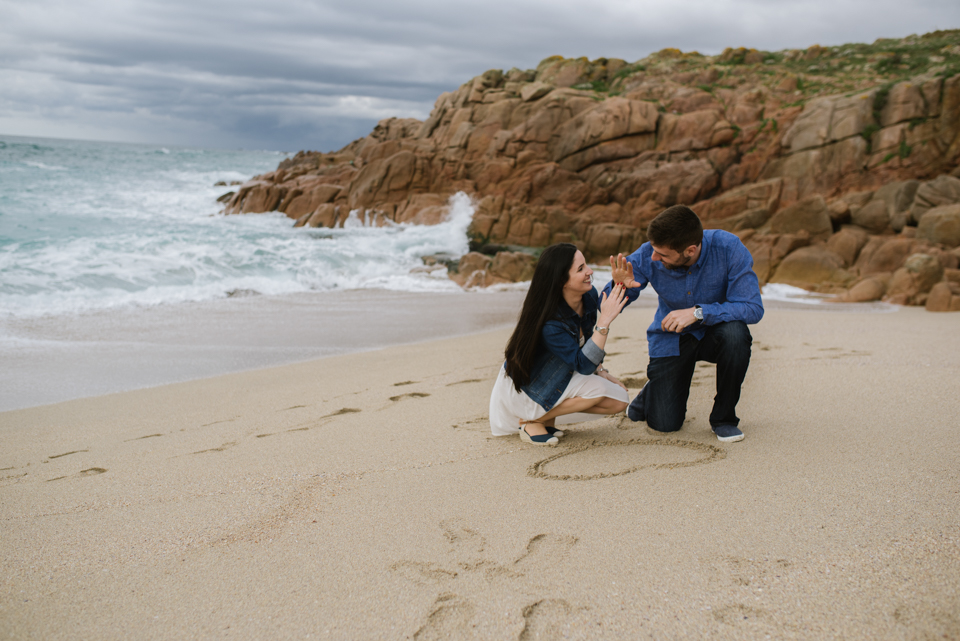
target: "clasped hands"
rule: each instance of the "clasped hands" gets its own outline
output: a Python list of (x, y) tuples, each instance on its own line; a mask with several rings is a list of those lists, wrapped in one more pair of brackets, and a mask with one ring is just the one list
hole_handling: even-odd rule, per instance
[[(641, 284), (634, 279), (633, 266), (622, 254), (610, 257), (612, 276), (614, 283), (622, 284), (626, 288), (637, 288)], [(661, 328), (667, 332), (681, 333), (686, 328), (693, 324), (697, 320), (694, 314), (694, 307), (676, 310), (669, 313), (661, 322)]]

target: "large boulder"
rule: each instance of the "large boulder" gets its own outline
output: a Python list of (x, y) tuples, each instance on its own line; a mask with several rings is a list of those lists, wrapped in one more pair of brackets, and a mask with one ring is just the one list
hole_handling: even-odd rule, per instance
[(642, 242), (638, 242), (638, 231), (634, 226), (612, 223), (603, 223), (589, 226), (585, 237), (586, 245), (585, 255), (591, 260), (595, 259), (604, 262), (607, 257), (621, 252), (628, 253), (634, 251)]
[(933, 286), (925, 302), (926, 311), (939, 312), (960, 311), (960, 286), (947, 282), (940, 282)]
[(922, 239), (952, 247), (960, 247), (960, 204), (949, 205), (936, 207), (925, 212), (921, 219), (917, 229), (917, 238)]
[(893, 272), (902, 265), (908, 256), (912, 253), (915, 246), (915, 241), (907, 238), (893, 238), (888, 240), (877, 238), (876, 248), (869, 247), (874, 242), (874, 238), (862, 249), (860, 258), (857, 263), (862, 275)]
[(521, 99), (525, 102), (535, 101), (545, 96), (553, 90), (555, 86), (542, 82), (535, 82), (524, 85), (520, 90)]
[(869, 277), (859, 282), (850, 288), (848, 292), (838, 299), (843, 302), (868, 302), (880, 300), (886, 292), (886, 283), (885, 279), (877, 277)]
[(879, 234), (890, 227), (890, 216), (887, 203), (876, 198), (863, 207), (858, 209), (852, 213), (851, 222), (873, 234)]
[(343, 219), (346, 219), (348, 212), (343, 212), (341, 207), (332, 203), (323, 203), (318, 206), (314, 212), (310, 214), (305, 224), (309, 227), (323, 227), (332, 228), (337, 226), (338, 222), (342, 224), (341, 215), (343, 213)]
[(960, 203), (960, 178), (945, 174), (933, 180), (922, 184), (917, 190), (910, 211), (911, 220), (917, 225), (925, 214), (930, 209), (944, 205)]
[(652, 103), (617, 97), (605, 100), (592, 109), (582, 112), (559, 127), (547, 146), (552, 160), (559, 161), (575, 153), (603, 142), (632, 135), (656, 132), (659, 113)]
[[(320, 185), (315, 188), (305, 193), (300, 190), (296, 190), (293, 197), (288, 196), (278, 209), (286, 214), (290, 218), (298, 219), (304, 214), (315, 211), (319, 205), (332, 202), (338, 194), (342, 191), (342, 187), (338, 185)], [(296, 195), (296, 191), (301, 192)]]
[(880, 114), (880, 125), (886, 127), (901, 122), (922, 118), (926, 115), (925, 101), (921, 91), (921, 86), (914, 82), (909, 81), (897, 83), (890, 90)]
[(723, 220), (740, 214), (749, 210), (764, 209), (768, 212), (776, 210), (779, 204), (782, 182), (781, 177), (749, 184), (733, 188), (697, 207), (697, 209), (702, 218), (712, 220)]
[(910, 209), (921, 183), (917, 180), (908, 180), (886, 184), (876, 191), (873, 197), (873, 201), (882, 201), (886, 203), (889, 222), (894, 231), (900, 232), (910, 219)]
[(782, 145), (792, 152), (818, 147), (860, 134), (866, 126), (873, 123), (872, 109), (873, 91), (849, 97), (841, 96), (831, 96), (815, 99), (807, 103), (800, 115), (782, 137)]
[(792, 233), (804, 230), (808, 232), (813, 236), (827, 236), (833, 232), (832, 223), (826, 203), (821, 196), (814, 196), (800, 201), (782, 209), (774, 214), (768, 223), (769, 229), (772, 233)]
[(483, 287), (489, 285), (488, 272), (493, 260), (492, 258), (478, 252), (470, 252), (461, 257), (459, 261), (457, 272), (450, 277), (461, 286), (465, 288), (476, 287)]
[(489, 266), (489, 273), (494, 276), (512, 282), (528, 281), (532, 278), (537, 260), (533, 255), (522, 252), (505, 252), (498, 252)]
[(663, 114), (659, 122), (657, 149), (670, 152), (693, 150), (703, 150), (732, 142), (736, 134), (731, 124), (718, 112), (712, 109), (707, 109), (684, 114)]
[(887, 299), (895, 302), (917, 303), (919, 295), (928, 293), (935, 283), (939, 282), (943, 276), (944, 270), (939, 260), (935, 256), (920, 253), (911, 255), (905, 262), (904, 266), (894, 272), (886, 294)]
[(864, 231), (856, 227), (844, 227), (827, 241), (827, 247), (842, 257), (846, 267), (854, 265), (859, 254), (868, 241), (868, 234)]
[(799, 249), (788, 255), (780, 264), (770, 282), (783, 283), (807, 289), (815, 290), (827, 285), (846, 287), (854, 277), (844, 268), (844, 261), (842, 257), (829, 249), (824, 245), (814, 245)]

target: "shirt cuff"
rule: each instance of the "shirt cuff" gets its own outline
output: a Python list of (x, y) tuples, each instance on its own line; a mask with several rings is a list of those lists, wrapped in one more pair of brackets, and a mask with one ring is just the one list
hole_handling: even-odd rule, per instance
[(598, 365), (602, 362), (606, 352), (591, 340), (586, 341), (582, 350), (584, 356), (594, 364)]

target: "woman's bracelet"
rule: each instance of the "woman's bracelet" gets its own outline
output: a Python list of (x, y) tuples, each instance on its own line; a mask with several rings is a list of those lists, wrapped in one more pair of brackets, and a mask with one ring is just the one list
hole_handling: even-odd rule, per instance
[(595, 373), (601, 373), (609, 371), (609, 370), (604, 369), (602, 365), (598, 365), (597, 369)]

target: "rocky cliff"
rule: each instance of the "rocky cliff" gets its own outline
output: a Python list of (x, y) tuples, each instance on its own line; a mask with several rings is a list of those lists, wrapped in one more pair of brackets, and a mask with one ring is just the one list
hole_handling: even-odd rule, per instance
[[(670, 204), (689, 204), (709, 226), (736, 232), (753, 253), (759, 278), (841, 295), (844, 300), (888, 300), (940, 310), (960, 309), (960, 30), (861, 44), (772, 52), (731, 48), (714, 57), (668, 49), (638, 61), (547, 58), (534, 70), (490, 70), (439, 98), (428, 120), (387, 119), (365, 137), (334, 153), (301, 152), (224, 197), (227, 213), (282, 211), (299, 225), (335, 227), (354, 209), (376, 221), (435, 223), (443, 217), (449, 195), (464, 190), (478, 203), (470, 234), (476, 248), (509, 245), (538, 248), (559, 241), (574, 241), (592, 261), (639, 247), (648, 221)], [(460, 282), (484, 283), (469, 271), (485, 271), (494, 261), (475, 256), (465, 258)], [(515, 278), (530, 270), (510, 270)]]

